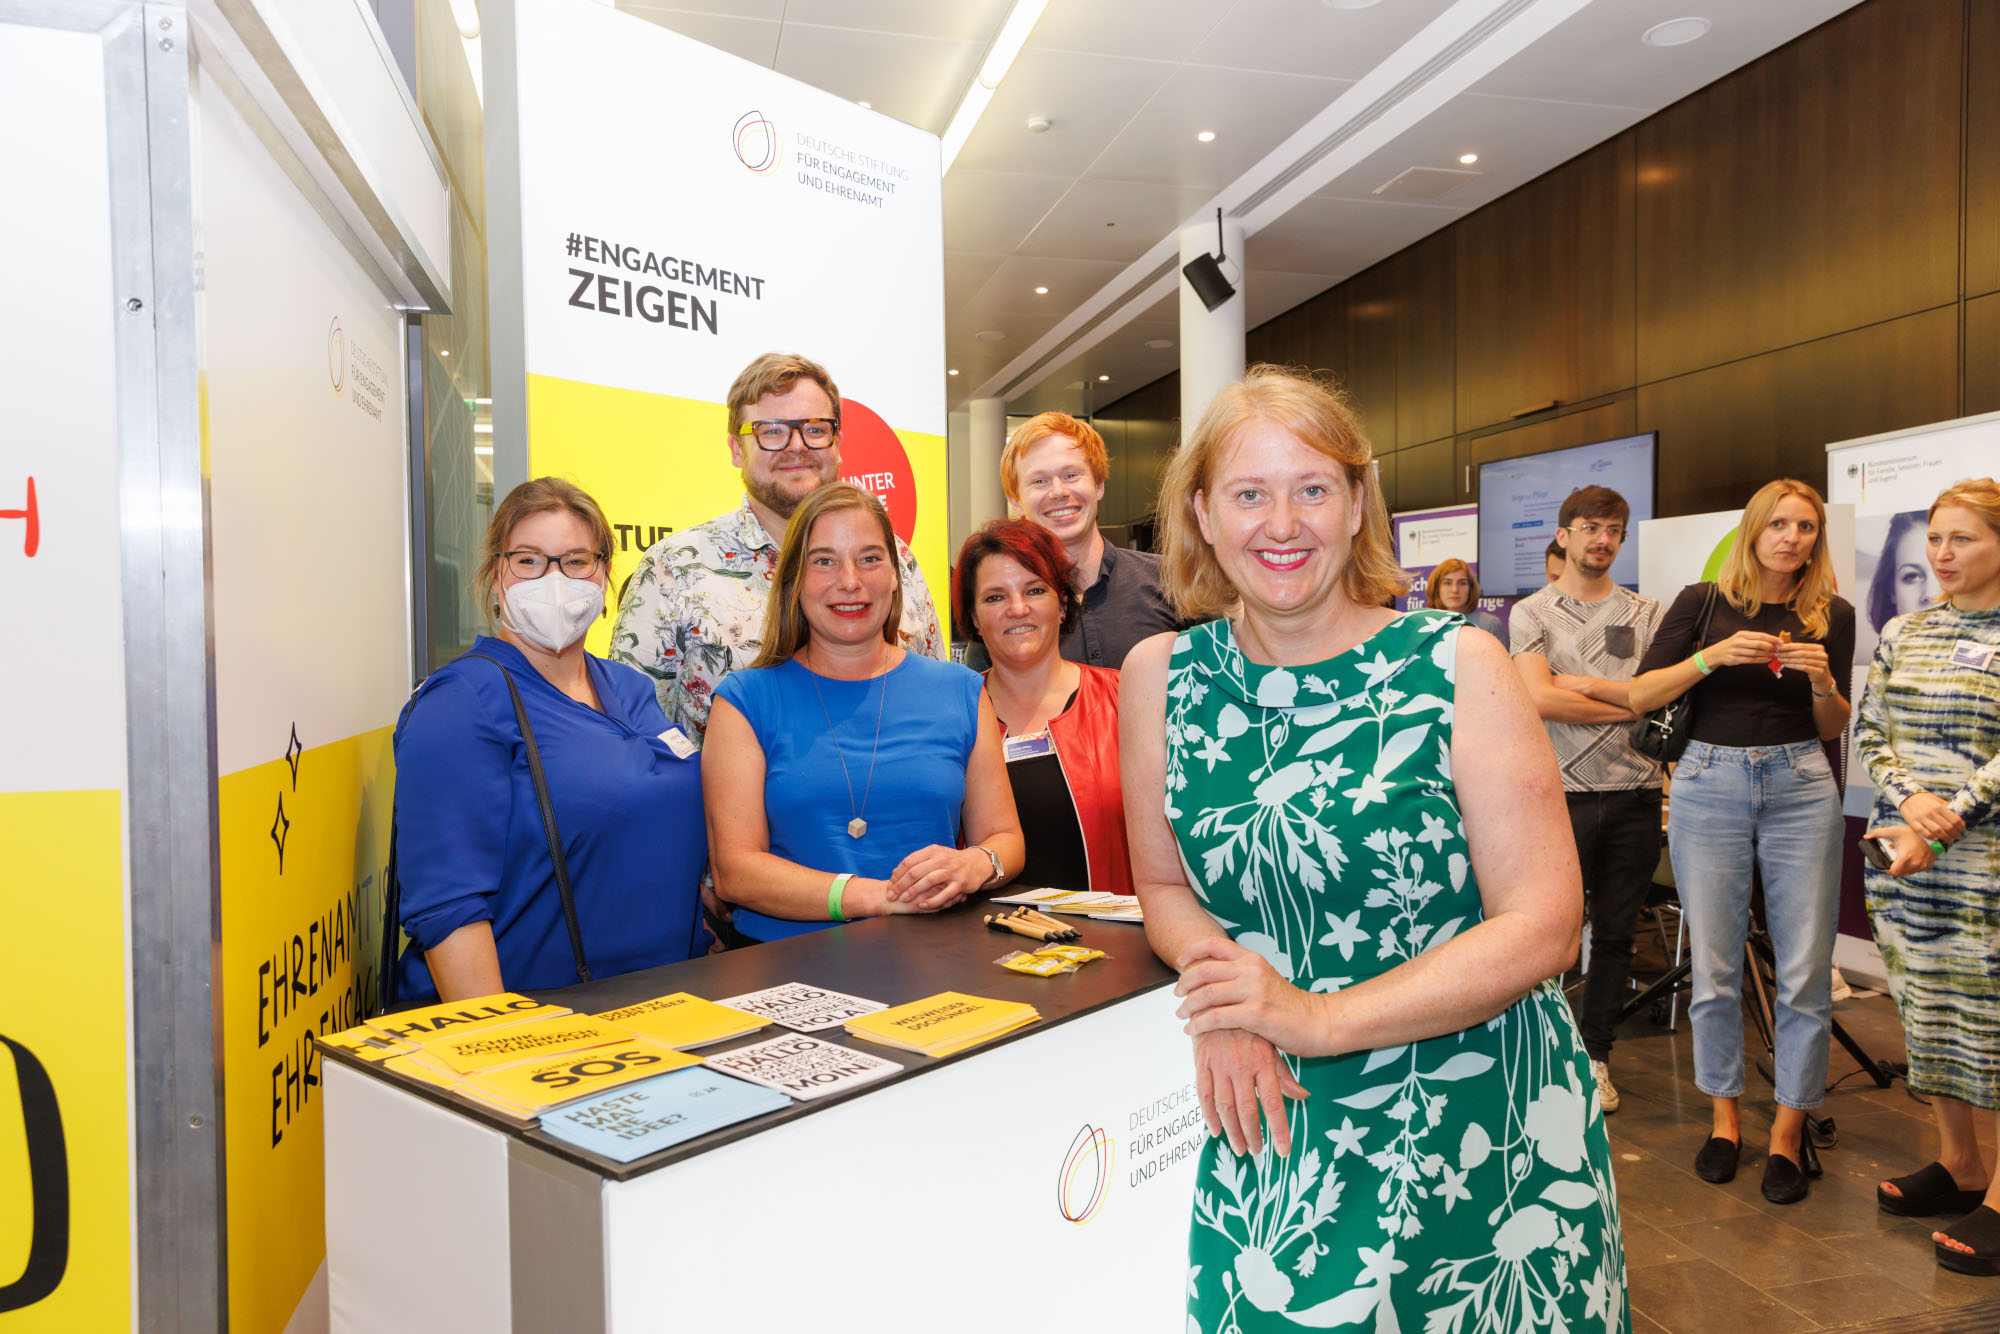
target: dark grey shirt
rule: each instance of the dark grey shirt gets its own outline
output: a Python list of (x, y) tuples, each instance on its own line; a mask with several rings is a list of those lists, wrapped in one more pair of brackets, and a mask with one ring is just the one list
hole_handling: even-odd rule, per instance
[[(1082, 593), (1082, 611), (1059, 638), (1059, 653), (1064, 659), (1098, 667), (1119, 669), (1130, 649), (1143, 640), (1161, 632), (1181, 630), (1183, 625), (1166, 600), (1160, 586), (1158, 555), (1105, 544), (1097, 580)], [(991, 665), (981, 643), (971, 642), (964, 662), (975, 670), (984, 671)]]

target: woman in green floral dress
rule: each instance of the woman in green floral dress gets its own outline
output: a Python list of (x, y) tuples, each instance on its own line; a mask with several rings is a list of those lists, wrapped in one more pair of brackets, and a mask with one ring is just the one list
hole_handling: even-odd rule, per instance
[(1380, 603), (1402, 587), (1365, 438), (1338, 394), (1294, 373), (1261, 366), (1219, 395), (1172, 463), (1160, 499), (1167, 589), (1183, 616), (1223, 618), (1139, 645), (1124, 666), (1121, 748), (1134, 869), (1153, 949), (1177, 968), (1210, 1138), (1200, 1164), (1190, 1240), (1189, 1334), (1237, 1334), (1305, 1328), (1452, 1334), (1624, 1330), (1627, 1320), (1623, 1253), (1607, 1140), (1586, 1055), (1553, 977), (1576, 956), (1581, 907), (1579, 874), (1552, 751), (1501, 645), (1448, 612), (1388, 612)]

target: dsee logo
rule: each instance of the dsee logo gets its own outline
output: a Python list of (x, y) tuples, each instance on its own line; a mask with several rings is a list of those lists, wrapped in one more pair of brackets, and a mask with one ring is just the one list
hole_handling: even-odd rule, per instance
[(1073, 1139), (1064, 1160), (1057, 1183), (1057, 1203), (1062, 1216), (1073, 1224), (1084, 1225), (1095, 1216), (1108, 1194), (1111, 1183), (1116, 1142), (1102, 1129), (1085, 1123)]
[(327, 346), (328, 370), (332, 388), (337, 397), (344, 396), (347, 365), (346, 345), (340, 320), (337, 316), (330, 322)]
[(753, 110), (738, 118), (733, 129), (733, 145), (740, 162), (753, 173), (766, 176), (776, 169), (782, 157), (782, 141), (773, 123), (759, 111)]

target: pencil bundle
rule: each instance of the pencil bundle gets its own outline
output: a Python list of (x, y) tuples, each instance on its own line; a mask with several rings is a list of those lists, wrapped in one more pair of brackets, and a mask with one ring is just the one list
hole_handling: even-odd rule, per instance
[(1008, 913), (987, 916), (984, 920), (990, 930), (1009, 931), (1045, 944), (1080, 939), (1080, 931), (1026, 907), (1020, 907)]

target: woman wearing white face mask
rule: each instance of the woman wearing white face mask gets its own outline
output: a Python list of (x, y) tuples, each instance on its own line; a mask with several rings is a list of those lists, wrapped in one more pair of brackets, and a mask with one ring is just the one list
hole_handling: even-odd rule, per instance
[[(397, 1004), (570, 984), (586, 971), (598, 978), (682, 960), (696, 952), (698, 882), (706, 859), (698, 754), (661, 711), (651, 682), (639, 671), (586, 653), (584, 635), (603, 612), (611, 534), (600, 508), (585, 492), (560, 478), (539, 478), (516, 487), (497, 508), (483, 547), (478, 596), (497, 633), (477, 639), (470, 653), (430, 675), (406, 707), (396, 733), (396, 824), (401, 923), (414, 944), (397, 963)], [(555, 833), (545, 823), (541, 791), (546, 790)]]

